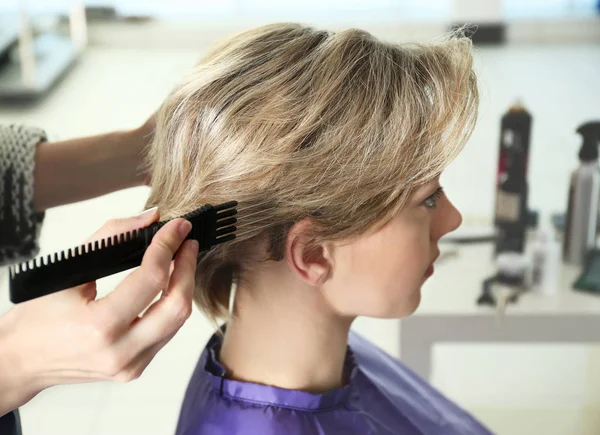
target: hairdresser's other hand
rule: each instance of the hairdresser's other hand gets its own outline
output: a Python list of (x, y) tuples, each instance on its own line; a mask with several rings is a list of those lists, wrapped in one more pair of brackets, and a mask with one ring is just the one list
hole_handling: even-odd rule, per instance
[[(133, 146), (138, 147), (141, 156), (143, 157), (148, 146), (154, 136), (154, 132), (156, 127), (156, 113), (153, 113), (146, 121), (143, 125), (131, 131), (130, 134), (132, 137), (132, 142)], [(143, 182), (146, 186), (150, 184), (150, 180), (151, 174), (145, 172), (140, 175), (144, 177)], [(140, 164), (143, 162), (140, 160)]]
[[(184, 241), (192, 224), (182, 219), (174, 219), (158, 232), (144, 256), (142, 265), (127, 276), (116, 289), (103, 298), (97, 299), (96, 283), (90, 283), (16, 305), (6, 314), (0, 317), (0, 415), (22, 405), (41, 391), (53, 385), (110, 380), (126, 382), (138, 378), (156, 354), (176, 333), (191, 314), (198, 246), (196, 241)], [(95, 234), (91, 240), (103, 238), (153, 223), (160, 217), (155, 209), (135, 218), (111, 221)], [(163, 290), (162, 297), (151, 303)], [(170, 274), (170, 268), (176, 252), (173, 268)]]

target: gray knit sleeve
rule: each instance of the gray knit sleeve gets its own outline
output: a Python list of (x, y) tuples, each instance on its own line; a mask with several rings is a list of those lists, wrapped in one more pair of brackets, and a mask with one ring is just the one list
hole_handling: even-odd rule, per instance
[(35, 153), (37, 144), (46, 140), (46, 135), (42, 129), (13, 125), (0, 125), (0, 265), (28, 260), (39, 252), (38, 239), (45, 213), (34, 212), (34, 181)]

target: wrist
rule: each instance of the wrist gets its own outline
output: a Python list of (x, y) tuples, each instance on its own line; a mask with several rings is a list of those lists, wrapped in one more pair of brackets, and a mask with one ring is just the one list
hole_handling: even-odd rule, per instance
[(142, 127), (113, 133), (115, 138), (114, 145), (116, 146), (115, 153), (121, 160), (120, 164), (125, 163), (126, 177), (126, 182), (129, 187), (136, 187), (146, 184), (146, 174), (142, 167), (144, 159), (144, 152), (149, 141), (149, 137)]
[(15, 336), (14, 330), (10, 326), (10, 312), (0, 317), (0, 415), (3, 415), (25, 404), (45, 388), (42, 381), (41, 376), (36, 375), (37, 371), (32, 367), (32, 363), (36, 360), (35, 356), (31, 356), (24, 355), (24, 349), (28, 348), (23, 343), (19, 343), (19, 338)]

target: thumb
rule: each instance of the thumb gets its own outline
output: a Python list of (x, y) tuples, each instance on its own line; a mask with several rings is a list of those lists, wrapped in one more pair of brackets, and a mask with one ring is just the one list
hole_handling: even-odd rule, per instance
[(143, 212), (136, 216), (127, 218), (113, 219), (110, 220), (106, 223), (87, 240), (86, 243), (92, 242), (130, 231), (140, 228), (146, 227), (158, 221), (160, 215), (156, 206)]

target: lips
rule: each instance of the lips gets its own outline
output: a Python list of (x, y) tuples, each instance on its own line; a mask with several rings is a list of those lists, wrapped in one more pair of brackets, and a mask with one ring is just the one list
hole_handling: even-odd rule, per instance
[(425, 273), (425, 277), (428, 278), (433, 275), (434, 271), (434, 266), (433, 264), (429, 266)]
[(427, 277), (427, 278), (433, 275), (434, 271), (434, 264), (435, 262), (438, 258), (440, 254), (438, 253), (434, 258), (434, 259), (431, 264), (427, 269), (425, 273), (425, 277)]

